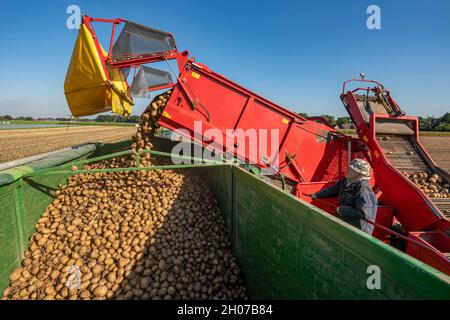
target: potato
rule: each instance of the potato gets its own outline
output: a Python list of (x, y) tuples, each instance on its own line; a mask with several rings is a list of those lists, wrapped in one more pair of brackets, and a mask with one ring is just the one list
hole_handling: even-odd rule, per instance
[(22, 274), (23, 270), (22, 268), (18, 268), (16, 269), (10, 274), (9, 278), (11, 282), (13, 282), (20, 279)]
[(94, 295), (97, 297), (101, 297), (99, 298), (105, 297), (108, 291), (107, 287), (103, 285), (99, 285), (101, 286), (97, 286), (94, 291)]
[(107, 278), (108, 282), (112, 282), (112, 283), (116, 281), (116, 273), (114, 272), (109, 272), (106, 277), (106, 280)]
[(406, 177), (410, 179), (416, 186), (424, 191), (429, 197), (434, 198), (447, 198), (448, 190), (446, 187), (446, 182), (444, 178), (436, 174), (431, 174), (431, 175), (426, 172), (420, 172), (413, 174), (403, 173)]
[[(13, 271), (10, 276), (10, 285), (4, 292), (4, 299), (220, 299), (247, 298), (247, 293), (242, 281), (239, 267), (231, 253), (231, 245), (224, 227), (223, 218), (207, 186), (196, 176), (171, 170), (150, 170), (101, 173), (77, 174), (69, 178), (67, 184), (55, 192), (56, 197), (36, 224), (36, 233), (32, 236), (20, 268)], [(152, 158), (149, 153), (144, 153), (142, 148), (152, 148), (152, 136), (158, 126), (158, 119), (170, 98), (171, 90), (154, 99), (141, 116), (142, 122), (133, 138), (132, 155), (85, 164), (83, 169), (112, 168), (136, 166), (139, 153), (141, 165), (164, 164), (167, 159)]]

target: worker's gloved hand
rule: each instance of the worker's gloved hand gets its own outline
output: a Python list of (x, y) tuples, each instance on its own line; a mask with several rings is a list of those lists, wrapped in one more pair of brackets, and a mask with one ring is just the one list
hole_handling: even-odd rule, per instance
[(315, 194), (311, 194), (311, 198), (312, 200), (316, 200), (317, 199), (317, 195)]

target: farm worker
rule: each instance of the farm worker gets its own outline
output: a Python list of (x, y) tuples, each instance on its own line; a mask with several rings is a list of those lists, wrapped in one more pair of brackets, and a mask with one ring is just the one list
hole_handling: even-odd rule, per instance
[(370, 175), (370, 166), (365, 160), (359, 159), (353, 159), (350, 163), (346, 177), (343, 178), (334, 185), (311, 195), (312, 199), (338, 197), (339, 205), (337, 209), (338, 215), (341, 219), (371, 235), (374, 229), (373, 225), (361, 219), (364, 219), (375, 222), (376, 218), (377, 204), (377, 199), (369, 183)]

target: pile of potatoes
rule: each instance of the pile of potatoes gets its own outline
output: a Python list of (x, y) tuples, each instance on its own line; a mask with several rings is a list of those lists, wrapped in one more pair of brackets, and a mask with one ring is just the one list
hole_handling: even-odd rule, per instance
[[(70, 177), (67, 184), (56, 191), (56, 197), (36, 224), (36, 231), (30, 239), (28, 249), (20, 266), (10, 274), (10, 286), (3, 292), (3, 299), (235, 299), (247, 299), (247, 294), (238, 264), (233, 254), (222, 215), (208, 186), (195, 175), (172, 170), (148, 170), (78, 174)], [(160, 96), (150, 106), (142, 116), (144, 121), (134, 137), (133, 150), (151, 148), (151, 138), (165, 102)], [(136, 160), (135, 153), (130, 157), (122, 157), (85, 165), (84, 169), (122, 167)], [(151, 165), (150, 158), (143, 157), (140, 165)], [(161, 96), (168, 99), (168, 94)]]
[(169, 90), (164, 93), (156, 97), (148, 106), (141, 116), (142, 123), (138, 128), (136, 134), (133, 136), (132, 151), (133, 149), (132, 162), (136, 166), (136, 154), (140, 154), (140, 166), (145, 167), (151, 164), (149, 153), (142, 153), (143, 148), (149, 150), (153, 148), (152, 139), (155, 132), (160, 126), (158, 120), (163, 112), (168, 100), (169, 100), (173, 90)]
[(429, 197), (434, 198), (450, 198), (450, 194), (449, 192), (450, 186), (448, 182), (442, 177), (437, 174), (430, 174), (426, 172), (410, 173), (404, 172), (403, 174), (413, 182), (417, 186), (426, 193)]

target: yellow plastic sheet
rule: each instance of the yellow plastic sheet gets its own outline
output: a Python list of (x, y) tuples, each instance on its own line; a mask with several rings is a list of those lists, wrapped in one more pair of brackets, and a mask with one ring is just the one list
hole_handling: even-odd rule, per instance
[(73, 115), (77, 117), (92, 115), (107, 111), (111, 111), (120, 115), (129, 116), (131, 113), (133, 102), (130, 97), (126, 94), (127, 87), (120, 69), (106, 68), (109, 74), (110, 80), (108, 81), (100, 58), (93, 39), (89, 31), (86, 26), (82, 23), (66, 76), (64, 87), (67, 102)]

